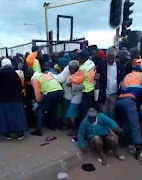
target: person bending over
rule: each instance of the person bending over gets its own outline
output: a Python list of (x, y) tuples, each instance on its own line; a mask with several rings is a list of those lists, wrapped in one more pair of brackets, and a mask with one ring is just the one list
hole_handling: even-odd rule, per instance
[(35, 96), (34, 110), (36, 111), (36, 130), (30, 134), (40, 136), (42, 136), (41, 128), (42, 124), (42, 122), (43, 112), (48, 111), (49, 118), (48, 120), (49, 124), (49, 128), (55, 131), (58, 123), (56, 113), (57, 106), (60, 101), (62, 98), (63, 94), (63, 90), (61, 86), (56, 80), (51, 77), (49, 73), (46, 74), (42, 73), (35, 72), (31, 69), (27, 69), (25, 73), (25, 82), (32, 85), (34, 90)]

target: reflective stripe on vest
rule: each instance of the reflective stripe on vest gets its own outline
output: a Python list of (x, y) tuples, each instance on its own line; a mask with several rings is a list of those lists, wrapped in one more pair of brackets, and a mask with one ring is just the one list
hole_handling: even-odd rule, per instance
[(90, 92), (94, 90), (94, 81), (95, 73), (94, 69), (95, 65), (93, 62), (94, 61), (88, 60), (80, 67), (80, 70), (84, 72), (86, 78), (85, 79), (83, 82), (83, 84), (85, 88), (83, 91), (84, 92)]
[(130, 97), (135, 98), (140, 95), (142, 95), (142, 73), (138, 72), (135, 72), (135, 71), (127, 75), (126, 76), (124, 79), (122, 91), (121, 95), (119, 97), (121, 98), (126, 97)]
[(59, 90), (63, 90), (62, 86), (54, 79), (49, 75), (51, 74), (46, 74), (35, 72), (32, 78), (32, 79), (36, 79), (40, 82), (41, 88), (41, 92), (45, 95), (50, 92), (58, 91)]
[(133, 72), (129, 74), (124, 78), (123, 86), (124, 84), (124, 88), (133, 87), (138, 87), (142, 85), (142, 74), (138, 72)]

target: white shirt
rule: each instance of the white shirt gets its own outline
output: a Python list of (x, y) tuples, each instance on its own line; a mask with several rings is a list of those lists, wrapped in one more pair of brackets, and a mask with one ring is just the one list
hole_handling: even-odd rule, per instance
[(56, 75), (50, 72), (50, 75), (60, 83), (62, 84), (64, 92), (64, 98), (67, 100), (71, 100), (72, 98), (72, 92), (71, 87), (68, 87), (67, 84), (69, 82), (69, 78), (70, 74), (69, 68), (67, 65), (62, 72), (60, 74)]
[(112, 94), (117, 93), (118, 89), (117, 78), (117, 66), (115, 61), (113, 64), (114, 65), (111, 65), (107, 64), (107, 81), (106, 94), (108, 95)]

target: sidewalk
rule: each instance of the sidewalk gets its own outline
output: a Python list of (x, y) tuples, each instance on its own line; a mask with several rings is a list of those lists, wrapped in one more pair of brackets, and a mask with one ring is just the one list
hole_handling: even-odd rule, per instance
[[(29, 134), (22, 140), (6, 140), (0, 136), (0, 180), (39, 180), (42, 173), (42, 180), (46, 179), (47, 180), (55, 180), (59, 172), (64, 172), (75, 166), (80, 163), (81, 153), (75, 142), (73, 143), (71, 138), (66, 135), (67, 132), (57, 131), (51, 131), (47, 129), (44, 132), (44, 136), (40, 137), (32, 136)], [(40, 146), (44, 141), (47, 136), (57, 136), (57, 139), (53, 141), (48, 145), (44, 146)]]

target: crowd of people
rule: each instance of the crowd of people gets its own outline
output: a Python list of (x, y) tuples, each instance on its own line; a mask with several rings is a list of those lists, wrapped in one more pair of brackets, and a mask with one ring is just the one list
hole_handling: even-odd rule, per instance
[(108, 165), (105, 154), (108, 150), (112, 150), (115, 157), (121, 160), (126, 159), (119, 152), (118, 144), (127, 146), (135, 154), (135, 158), (142, 162), (142, 140), (141, 117), (142, 87), (142, 60), (138, 48), (133, 48), (128, 51), (126, 48), (122, 48), (117, 56), (114, 47), (109, 48), (106, 52), (96, 47), (90, 54), (87, 50), (75, 50), (69, 53), (62, 52), (58, 53), (52, 53), (51, 56), (46, 55), (42, 55), (42, 47), (33, 46), (32, 51), (24, 56), (19, 54), (14, 58), (2, 58), (0, 62), (0, 80), (1, 84), (0, 93), (0, 134), (7, 139), (11, 139), (13, 133), (17, 139), (22, 139), (26, 131), (31, 127), (36, 129), (31, 134), (35, 136), (42, 136), (42, 126), (47, 125), (49, 129), (54, 130), (58, 129), (63, 130), (71, 129), (67, 135), (72, 136), (77, 135), (77, 141), (80, 148), (83, 152), (86, 152), (88, 143), (99, 155), (103, 164)]

